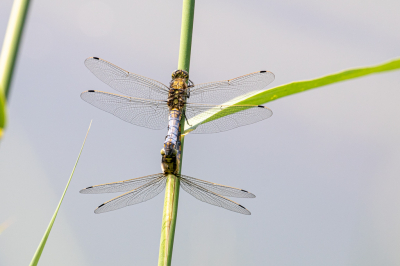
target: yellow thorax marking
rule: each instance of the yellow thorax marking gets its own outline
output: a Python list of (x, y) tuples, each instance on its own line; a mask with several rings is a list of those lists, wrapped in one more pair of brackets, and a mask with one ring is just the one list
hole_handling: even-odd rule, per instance
[(168, 100), (168, 105), (171, 111), (173, 108), (177, 108), (179, 110), (184, 106), (184, 102), (185, 102), (184, 96), (186, 92), (187, 87), (186, 80), (185, 78), (178, 77), (174, 79), (173, 79), (171, 83), (170, 88)]
[(186, 83), (184, 79), (182, 78), (177, 78), (175, 79), (174, 79), (171, 85), (171, 88), (176, 89), (186, 89)]

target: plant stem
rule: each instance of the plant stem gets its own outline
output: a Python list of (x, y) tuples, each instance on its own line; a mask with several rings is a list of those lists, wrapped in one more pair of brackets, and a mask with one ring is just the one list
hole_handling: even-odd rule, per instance
[(191, 47), (192, 42), (193, 22), (194, 16), (195, 0), (183, 0), (182, 19), (181, 31), (180, 48), (179, 54), (178, 69), (184, 70), (189, 72), (190, 63)]
[[(174, 239), (177, 215), (178, 203), (179, 198), (180, 180), (174, 175), (168, 175), (167, 180), (164, 204), (163, 216), (158, 266), (171, 266)], [(193, 24), (195, 0), (183, 0), (182, 17), (181, 35), (179, 56), (178, 65), (178, 69), (188, 71), (189, 73)], [(185, 118), (183, 114), (182, 116), (179, 129), (179, 144), (178, 146), (179, 174), (181, 173), (183, 151), (184, 137), (180, 134), (184, 124)]]
[(30, 1), (31, 0), (14, 0), (2, 48), (0, 56), (0, 138), (1, 136), (2, 130), (5, 126), (6, 120), (6, 99), (8, 98), (10, 85), (19, 47), (25, 21)]
[(177, 208), (174, 204), (175, 198), (179, 197), (179, 179), (174, 175), (171, 174), (167, 176), (166, 190), (165, 195), (163, 217), (162, 222), (161, 239), (160, 243), (159, 260), (158, 265), (160, 266), (171, 265), (171, 259), (173, 242), (175, 229)]

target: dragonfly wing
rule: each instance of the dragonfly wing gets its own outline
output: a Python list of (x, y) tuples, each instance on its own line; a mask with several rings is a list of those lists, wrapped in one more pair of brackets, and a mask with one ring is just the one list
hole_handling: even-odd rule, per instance
[(81, 94), (81, 98), (87, 102), (100, 109), (112, 114), (117, 117), (132, 124), (152, 129), (160, 129), (165, 128), (168, 123), (168, 118), (169, 110), (166, 102), (139, 98), (127, 97), (109, 93), (99, 91), (89, 90)]
[(183, 189), (197, 199), (204, 202), (220, 207), (224, 208), (228, 210), (248, 215), (252, 214), (246, 208), (239, 204), (222, 196), (215, 193), (184, 178), (181, 178), (181, 185)]
[(244, 97), (252, 93), (260, 91), (273, 81), (275, 77), (273, 73), (268, 71), (259, 71), (238, 77), (234, 79), (208, 83), (204, 83), (196, 85), (190, 89), (190, 95), (189, 102), (220, 104), (237, 97)]
[(85, 194), (95, 194), (106, 193), (123, 192), (132, 190), (138, 188), (138, 187), (164, 176), (164, 173), (159, 173), (161, 174), (157, 174), (136, 178), (122, 181), (92, 186), (88, 187), (84, 189), (80, 190), (80, 193)]
[(271, 117), (273, 113), (270, 109), (264, 106), (248, 105), (218, 105), (196, 104), (186, 104), (186, 108), (185, 113), (187, 117), (188, 121), (185, 122), (185, 134), (192, 131), (195, 133), (215, 133), (230, 130), (242, 126), (251, 124)]
[(100, 205), (94, 212), (97, 214), (111, 211), (119, 209), (128, 206), (140, 203), (151, 199), (156, 196), (163, 191), (165, 187), (166, 179), (164, 175), (158, 178), (139, 187), (131, 191), (117, 197)]
[(159, 82), (149, 78), (132, 73), (120, 68), (109, 62), (96, 57), (91, 57), (85, 60), (85, 65), (96, 77), (114, 89), (127, 95), (134, 97), (151, 99), (162, 100), (167, 100), (169, 88), (163, 84)]
[(202, 180), (195, 178), (183, 175), (181, 175), (181, 179), (184, 179), (200, 187), (202, 187), (214, 193), (224, 196), (232, 197), (247, 198), (255, 198), (255, 195), (245, 190), (237, 188), (227, 186)]

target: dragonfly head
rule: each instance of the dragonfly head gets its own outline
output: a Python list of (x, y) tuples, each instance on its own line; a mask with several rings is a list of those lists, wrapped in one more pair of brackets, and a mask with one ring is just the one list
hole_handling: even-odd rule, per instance
[(186, 80), (190, 79), (189, 78), (189, 73), (187, 71), (181, 70), (175, 70), (172, 74), (172, 79), (181, 78), (182, 78)]

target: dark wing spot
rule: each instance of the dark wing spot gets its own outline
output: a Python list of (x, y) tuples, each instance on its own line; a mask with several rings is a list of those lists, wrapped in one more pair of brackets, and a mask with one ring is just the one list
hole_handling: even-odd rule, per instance
[(88, 92), (96, 92), (93, 90), (88, 90)]
[(261, 71), (259, 72), (261, 73), (266, 73), (268, 71), (263, 70)]
[(85, 189), (89, 189), (94, 187), (92, 186), (88, 187)]
[(248, 193), (248, 191), (242, 189), (241, 191)]
[(105, 205), (104, 203), (100, 205), (97, 207), (99, 208)]
[(245, 207), (239, 204), (239, 206), (243, 208), (243, 209), (247, 209)]
[(264, 106), (260, 105), (258, 105), (258, 107), (262, 108), (266, 108)]
[(97, 57), (93, 57), (93, 59), (99, 60), (99, 58)]

